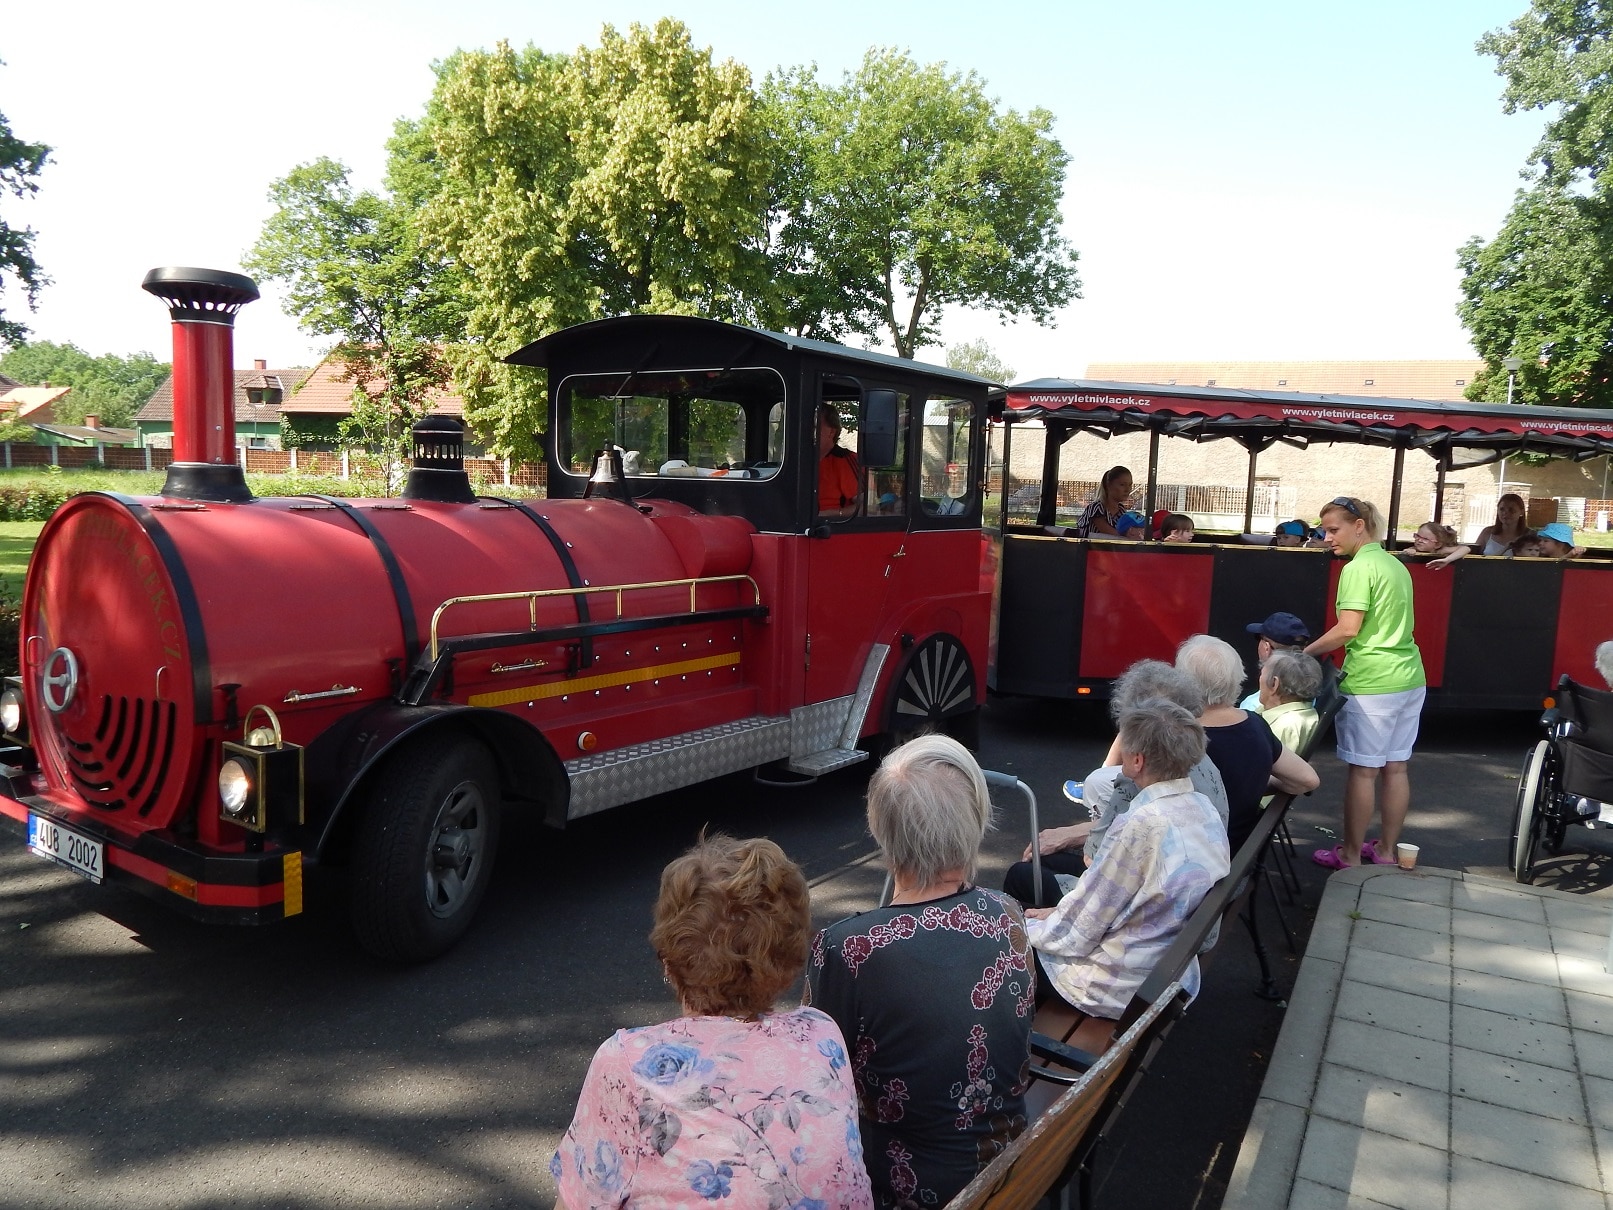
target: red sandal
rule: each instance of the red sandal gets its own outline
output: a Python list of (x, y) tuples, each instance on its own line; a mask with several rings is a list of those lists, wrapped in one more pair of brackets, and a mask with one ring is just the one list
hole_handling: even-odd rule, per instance
[(1384, 856), (1378, 849), (1379, 840), (1375, 839), (1364, 842), (1361, 854), (1363, 862), (1378, 865), (1398, 865), (1397, 859)]
[(1342, 855), (1342, 846), (1335, 846), (1332, 848), (1315, 850), (1312, 855), (1313, 862), (1324, 867), (1335, 871), (1351, 868)]

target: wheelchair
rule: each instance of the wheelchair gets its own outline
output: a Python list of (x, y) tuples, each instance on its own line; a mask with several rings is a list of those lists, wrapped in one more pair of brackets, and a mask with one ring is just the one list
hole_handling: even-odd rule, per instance
[[(1613, 856), (1613, 693), (1578, 684), (1565, 675), (1560, 681), (1554, 698), (1548, 698), (1541, 723), (1546, 733), (1527, 757), (1520, 777), (1508, 858), (1516, 882), (1532, 883), (1542, 852), (1555, 855), (1566, 850)], [(1581, 825), (1585, 830), (1570, 838), (1569, 825)]]

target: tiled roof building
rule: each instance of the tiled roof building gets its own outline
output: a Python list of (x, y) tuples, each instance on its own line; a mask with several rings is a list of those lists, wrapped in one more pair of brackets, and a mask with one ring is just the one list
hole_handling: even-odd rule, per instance
[[(283, 405), (310, 375), (308, 368), (268, 369), (264, 360), (257, 360), (251, 370), (235, 370), (234, 419), (239, 424), (278, 422), (278, 416)], [(173, 417), (173, 395), (171, 373), (157, 388), (136, 415), (136, 422), (171, 424)]]
[(1347, 361), (1195, 361), (1173, 362), (1103, 362), (1089, 364), (1086, 375), (1088, 380), (1295, 391), (1311, 393), (1458, 401), (1485, 364), (1479, 359), (1463, 360)]

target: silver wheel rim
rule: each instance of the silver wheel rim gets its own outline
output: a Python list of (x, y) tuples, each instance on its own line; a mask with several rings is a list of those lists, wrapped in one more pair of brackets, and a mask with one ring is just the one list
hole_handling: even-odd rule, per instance
[(1521, 783), (1516, 835), (1514, 839), (1513, 870), (1515, 880), (1526, 884), (1531, 880), (1534, 843), (1534, 826), (1539, 788), (1545, 763), (1548, 757), (1549, 745), (1544, 741), (1540, 741), (1530, 759)]
[(474, 781), (467, 780), (458, 784), (447, 793), (439, 807), (431, 829), (431, 840), (425, 856), (425, 890), (428, 909), (439, 918), (451, 917), (463, 907), (480, 879), (488, 838), (488, 818), (486, 804), (481, 787)]

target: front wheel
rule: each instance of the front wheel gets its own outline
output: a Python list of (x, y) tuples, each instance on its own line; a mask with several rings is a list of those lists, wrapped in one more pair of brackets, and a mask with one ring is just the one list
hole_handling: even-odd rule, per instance
[(1547, 741), (1541, 740), (1530, 754), (1521, 773), (1509, 854), (1512, 871), (1517, 882), (1527, 884), (1532, 883), (1543, 827), (1542, 809), (1546, 796), (1551, 793), (1550, 772), (1552, 749)]
[(935, 732), (947, 733), (972, 749), (977, 746), (978, 711), (976, 681), (971, 659), (961, 641), (951, 634), (936, 632), (909, 650), (891, 683), (884, 727), (893, 747), (920, 734)]
[(429, 736), (393, 759), (380, 773), (359, 826), (355, 849), (352, 919), (361, 946), (386, 961), (413, 963), (436, 957), (450, 948), (466, 931), (486, 891), (497, 846), (500, 818), (500, 787), (493, 759), (482, 744), (460, 735)]

